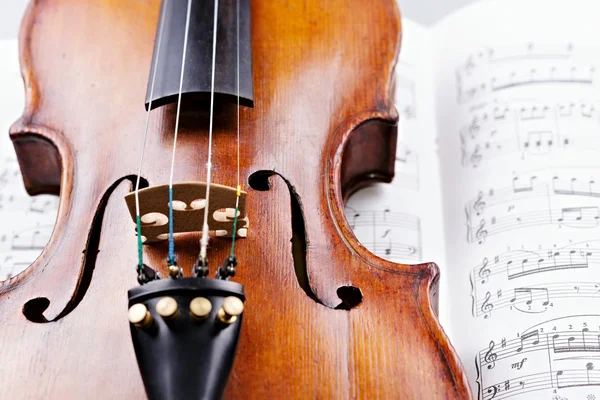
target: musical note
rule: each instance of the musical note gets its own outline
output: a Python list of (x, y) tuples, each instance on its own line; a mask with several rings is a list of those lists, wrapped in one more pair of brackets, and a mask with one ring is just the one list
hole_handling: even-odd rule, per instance
[(588, 215), (592, 218), (596, 220), (600, 218), (600, 211), (599, 207), (572, 207), (568, 208), (562, 208), (560, 214), (560, 218), (557, 219), (558, 222), (565, 222), (580, 221), (584, 219), (584, 215)]
[[(529, 47), (521, 51), (514, 51), (513, 55), (502, 58), (496, 58), (494, 54), (499, 53), (498, 49), (485, 52), (479, 52), (479, 54), (489, 54), (489, 57), (477, 58), (477, 63), (472, 56), (468, 56), (467, 61), (458, 68), (455, 74), (456, 84), (458, 91), (457, 100), (459, 104), (470, 103), (496, 93), (534, 85), (564, 85), (591, 86), (594, 82), (594, 66), (583, 65), (579, 68), (572, 65), (573, 50), (564, 55), (558, 50), (538, 54)], [(544, 61), (546, 62), (529, 67), (528, 61)], [(494, 72), (490, 75), (474, 72), (478, 70), (489, 70)]]
[[(575, 177), (566, 178), (562, 180), (555, 175), (551, 178), (540, 177), (536, 175), (524, 180), (521, 176), (514, 177), (510, 187), (495, 189), (493, 196), (485, 195), (484, 191), (480, 190), (473, 201), (469, 202), (466, 207), (467, 241), (482, 244), (491, 236), (514, 230), (519, 230), (544, 225), (552, 225), (564, 228), (588, 228), (600, 226), (600, 206), (594, 204), (596, 198), (600, 197), (600, 190), (589, 184), (590, 180), (585, 183)], [(578, 202), (577, 206), (572, 206), (573, 202)], [(545, 198), (541, 203), (540, 198)], [(568, 185), (568, 189), (563, 186)]]
[(600, 371), (595, 371), (593, 363), (590, 362), (585, 365), (585, 368), (568, 370), (560, 370), (556, 372), (556, 383), (557, 388), (583, 387), (584, 386), (600, 386)]
[[(590, 333), (589, 328), (585, 328), (580, 331), (580, 334), (576, 335), (571, 334), (567, 335), (553, 335), (553, 350), (555, 353), (574, 352), (600, 352), (600, 343), (598, 333)], [(586, 334), (588, 336), (588, 340), (586, 344)]]
[(420, 185), (419, 182), (419, 167), (418, 154), (410, 149), (407, 143), (401, 142), (400, 141), (397, 145), (396, 157), (395, 176), (397, 185), (406, 189), (415, 190), (419, 190)]
[(525, 343), (531, 340), (531, 345), (534, 346), (538, 345), (540, 341), (538, 329), (533, 331), (529, 332), (521, 336), (520, 341), (520, 345), (515, 351), (518, 353), (522, 352), (525, 346)]
[[(514, 295), (509, 301), (514, 304), (516, 308), (521, 311), (528, 312), (538, 312), (546, 310), (545, 306), (549, 304), (549, 292), (548, 288), (517, 288), (513, 290)], [(543, 310), (536, 310), (531, 307), (534, 302), (534, 298), (537, 304), (543, 306)], [(528, 306), (526, 310), (517, 307), (522, 304)]]
[(392, 242), (390, 237), (389, 242), (389, 246), (385, 248), (385, 254), (386, 256), (390, 256), (392, 253)]
[(29, 207), (29, 211), (36, 213), (44, 214), (52, 211), (55, 207), (56, 202), (55, 199), (44, 197), (43, 198), (37, 197), (32, 197)]
[[(564, 270), (581, 270), (588, 269), (591, 264), (600, 266), (600, 248), (592, 248), (588, 246), (592, 242), (584, 242), (573, 248), (551, 249), (527, 250), (516, 250), (510, 251), (494, 256), (494, 264), (488, 264), (488, 258), (484, 257), (483, 263), (474, 267), (472, 271), (473, 276), (478, 276), (481, 280), (481, 284), (486, 283), (489, 279), (498, 278), (504, 281), (504, 277), (509, 280), (516, 280), (527, 276)], [(581, 247), (585, 245), (589, 247)]]
[[(505, 105), (489, 105), (487, 109), (479, 110), (469, 117), (469, 121), (460, 129), (459, 134), (462, 157), (461, 163), (463, 167), (477, 168), (482, 161), (489, 162), (499, 157), (508, 157), (518, 153), (523, 159), (545, 157), (568, 152), (597, 151), (600, 147), (600, 140), (595, 133), (600, 128), (600, 118), (597, 105), (592, 103), (565, 103), (557, 102), (549, 103), (520, 101)], [(476, 136), (470, 134), (473, 128), (473, 120), (478, 122)], [(483, 118), (491, 113), (495, 118)], [(476, 162), (472, 162), (471, 157), (476, 154)]]
[(346, 211), (345, 215), (349, 223), (350, 228), (353, 230), (355, 229), (357, 224), (356, 222), (359, 217), (360, 217), (360, 213), (356, 212), (356, 211), (349, 207), (346, 207), (345, 210)]
[[(510, 289), (506, 288), (498, 288), (496, 298), (492, 298), (491, 292), (487, 291), (485, 295), (475, 300), (478, 307), (474, 316), (482, 316), (486, 319), (490, 317), (491, 305), (496, 310), (508, 309), (510, 311), (516, 311), (526, 313), (541, 313), (547, 311), (549, 307), (554, 307), (562, 301), (574, 300), (580, 298), (584, 298), (593, 299), (600, 302), (600, 284), (591, 282), (563, 282), (559, 283), (551, 283), (543, 284), (544, 287), (519, 287)], [(512, 296), (502, 296), (503, 292), (512, 293)]]
[(11, 249), (13, 250), (31, 250), (42, 251), (49, 239), (49, 235), (53, 227), (49, 225), (42, 227), (38, 226), (20, 231), (21, 232), (14, 232), (12, 236)]
[(536, 179), (537, 181), (537, 176), (532, 176), (528, 178), (528, 182), (524, 183), (525, 184), (520, 183), (521, 177), (517, 176), (513, 178), (512, 185), (512, 189), (514, 193), (529, 192), (533, 192), (535, 183)]
[(361, 243), (374, 254), (392, 261), (400, 261), (417, 262), (421, 260), (422, 252), (420, 234), (420, 219), (412, 215), (393, 211), (387, 207), (381, 211), (365, 210), (357, 210), (351, 207), (346, 207), (346, 217), (351, 228)]
[(386, 215), (389, 215), (390, 211), (391, 212), (389, 208), (385, 208), (383, 211), (383, 221), (386, 222)]

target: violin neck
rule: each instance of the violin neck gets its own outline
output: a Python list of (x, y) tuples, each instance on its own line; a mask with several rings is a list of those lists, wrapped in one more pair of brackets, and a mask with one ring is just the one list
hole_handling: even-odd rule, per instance
[[(215, 0), (204, 1), (192, 0), (163, 0), (156, 33), (152, 62), (148, 82), (146, 98), (146, 109), (177, 102), (180, 86), (181, 73), (174, 73), (182, 70), (182, 64), (186, 62), (183, 69), (182, 98), (187, 105), (192, 104), (195, 109), (206, 109), (210, 97), (212, 82), (211, 75), (213, 66), (212, 61), (214, 14)], [(217, 51), (215, 62), (215, 101), (238, 103), (238, 90), (240, 105), (252, 107), (254, 102), (252, 68), (251, 32), (250, 0), (218, 0)], [(191, 7), (187, 41), (184, 28), (188, 22), (186, 18), (188, 6)]]

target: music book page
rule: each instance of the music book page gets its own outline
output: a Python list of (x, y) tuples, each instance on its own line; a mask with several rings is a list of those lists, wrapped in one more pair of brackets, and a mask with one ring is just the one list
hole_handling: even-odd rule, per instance
[(600, 102), (600, 29), (597, 21), (600, 3), (588, 1), (561, 2), (505, 0), (478, 3), (448, 18), (432, 30), (435, 45), (437, 124), (440, 140), (440, 159), (447, 256), (446, 265), (451, 326), (450, 336), (472, 380), (472, 390), (482, 399), (600, 399)]

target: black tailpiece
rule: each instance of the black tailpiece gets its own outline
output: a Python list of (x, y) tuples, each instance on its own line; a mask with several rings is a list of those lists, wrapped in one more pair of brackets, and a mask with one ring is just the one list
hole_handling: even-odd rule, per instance
[[(221, 399), (233, 364), (241, 328), (243, 304), (245, 298), (243, 286), (235, 282), (213, 279), (182, 278), (156, 280), (129, 290), (130, 323), (131, 331), (133, 343), (148, 399), (155, 400)], [(231, 306), (223, 306), (226, 298)], [(193, 299), (195, 307), (189, 308)]]

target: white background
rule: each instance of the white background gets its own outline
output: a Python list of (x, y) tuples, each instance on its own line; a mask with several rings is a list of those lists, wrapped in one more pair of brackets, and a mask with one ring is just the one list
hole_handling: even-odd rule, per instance
[[(478, 0), (398, 0), (402, 15), (421, 24), (428, 25), (432, 24), (453, 11)], [(17, 37), (17, 33), (21, 18), (27, 5), (30, 0), (0, 0), (0, 39), (13, 38)], [(138, 1), (136, 0), (122, 0), (125, 1)], [(370, 0), (374, 2), (379, 0)]]

